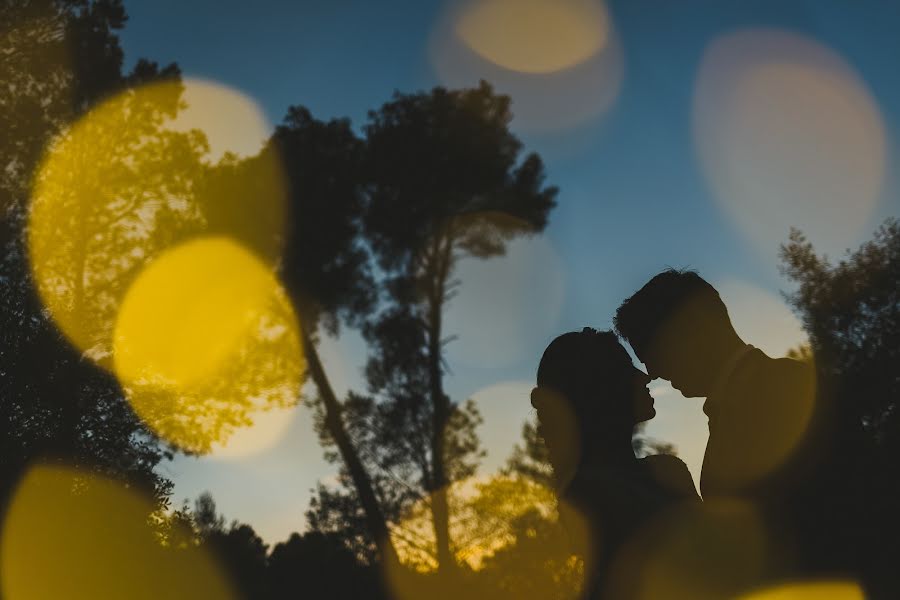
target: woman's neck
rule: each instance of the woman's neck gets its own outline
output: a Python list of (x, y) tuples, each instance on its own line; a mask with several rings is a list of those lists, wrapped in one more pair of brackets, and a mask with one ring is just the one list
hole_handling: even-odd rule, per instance
[(611, 436), (600, 436), (589, 444), (580, 462), (581, 466), (598, 465), (615, 465), (628, 464), (637, 460), (634, 453), (631, 436), (615, 438)]
[[(592, 444), (586, 453), (582, 454), (577, 465), (559, 465), (559, 468), (554, 467), (554, 474), (558, 490), (567, 490), (574, 481), (579, 480), (583, 482), (590, 480), (590, 472), (614, 468), (628, 468), (637, 464), (630, 438), (624, 442), (612, 443), (606, 443), (602, 445)], [(581, 478), (587, 475), (587, 479)]]

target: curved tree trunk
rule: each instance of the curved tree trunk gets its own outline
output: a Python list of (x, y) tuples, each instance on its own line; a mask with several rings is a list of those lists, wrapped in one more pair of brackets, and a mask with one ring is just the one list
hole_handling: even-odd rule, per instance
[(335, 443), (352, 479), (366, 517), (366, 521), (369, 531), (378, 547), (383, 561), (388, 565), (399, 563), (398, 555), (391, 539), (385, 518), (372, 485), (371, 480), (362, 463), (349, 435), (344, 427), (341, 414), (342, 408), (327, 377), (316, 348), (307, 331), (302, 327), (302, 342), (309, 371), (318, 390), (325, 408), (325, 426)]

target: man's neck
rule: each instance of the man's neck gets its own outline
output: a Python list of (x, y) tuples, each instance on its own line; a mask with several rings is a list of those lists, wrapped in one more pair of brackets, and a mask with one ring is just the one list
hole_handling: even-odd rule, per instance
[(735, 334), (731, 334), (725, 339), (713, 345), (712, 351), (709, 355), (718, 362), (713, 363), (713, 371), (717, 377), (728, 374), (734, 368), (735, 364), (739, 359), (751, 346), (745, 342)]
[(715, 403), (724, 390), (727, 385), (729, 380), (740, 362), (748, 353), (755, 348), (751, 345), (745, 343), (738, 338), (736, 343), (731, 345), (728, 351), (721, 354), (724, 358), (716, 372), (715, 378), (707, 394), (707, 400), (704, 406), (704, 412), (709, 416), (709, 410), (710, 405)]

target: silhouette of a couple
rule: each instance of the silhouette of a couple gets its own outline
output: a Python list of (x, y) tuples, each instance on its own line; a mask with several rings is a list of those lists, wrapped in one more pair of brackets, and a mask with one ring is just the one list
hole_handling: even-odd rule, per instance
[[(679, 505), (700, 511), (718, 498), (738, 499), (753, 506), (767, 528), (780, 534), (790, 546), (791, 486), (806, 461), (809, 428), (814, 412), (814, 370), (807, 363), (785, 358), (772, 359), (738, 337), (718, 292), (695, 272), (668, 270), (658, 274), (618, 308), (614, 322), (619, 335), (648, 369), (647, 375), (635, 367), (615, 332), (589, 329), (560, 335), (547, 347), (541, 359), (531, 401), (537, 413), (539, 432), (547, 445), (560, 497), (588, 521), (594, 557), (586, 567), (587, 597), (627, 597), (626, 586), (610, 593), (610, 580), (617, 577), (616, 555), (650, 522)], [(703, 409), (709, 420), (709, 438), (703, 463), (700, 487), (704, 498), (701, 504), (686, 465), (675, 456), (659, 455), (637, 458), (631, 445), (635, 426), (656, 416), (653, 401), (646, 386), (654, 378), (666, 379), (686, 397), (706, 397)], [(738, 577), (730, 590), (728, 584), (696, 597), (730, 596), (766, 577), (784, 577), (792, 571), (783, 565), (767, 570), (757, 567), (751, 576)], [(634, 577), (642, 577), (638, 566)]]

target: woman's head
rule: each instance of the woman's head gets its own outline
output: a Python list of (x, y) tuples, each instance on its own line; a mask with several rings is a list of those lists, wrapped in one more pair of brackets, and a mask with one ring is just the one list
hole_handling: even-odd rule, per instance
[[(574, 452), (581, 456), (590, 452), (592, 446), (630, 441), (634, 426), (655, 416), (653, 401), (646, 388), (649, 377), (633, 366), (631, 359), (614, 333), (586, 328), (580, 332), (566, 333), (553, 340), (542, 355), (537, 374), (537, 388), (532, 396), (532, 403), (537, 410), (539, 426), (551, 452), (561, 459), (569, 461), (574, 457), (568, 455)], [(565, 449), (575, 439), (579, 440), (577, 449)]]

